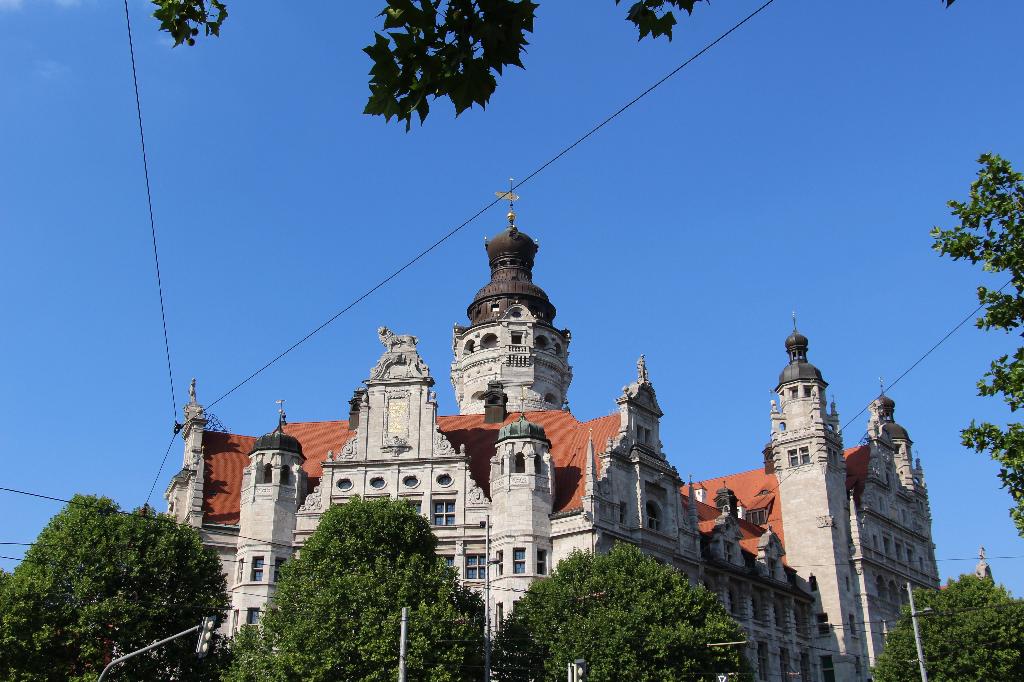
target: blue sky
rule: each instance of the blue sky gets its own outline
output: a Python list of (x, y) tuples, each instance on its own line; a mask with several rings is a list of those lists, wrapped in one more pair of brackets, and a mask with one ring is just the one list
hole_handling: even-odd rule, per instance
[[(665, 413), (662, 441), (681, 474), (702, 478), (756, 467), (769, 432), (768, 410), (794, 308), (811, 343), (810, 356), (830, 383), (845, 422), (878, 393), (878, 376), (893, 380), (973, 308), (978, 282), (999, 282), (932, 252), (929, 228), (951, 223), (945, 201), (965, 196), (980, 152), (995, 151), (1024, 167), (1021, 29), (1024, 5), (1006, 0), (941, 7), (939, 1), (876, 3), (782, 0), (520, 190), (519, 224), (542, 244), (535, 275), (559, 309), (557, 322), (573, 331), (571, 405), (579, 417), (606, 415), (644, 352)], [(543, 1), (523, 71), (508, 71), (488, 108), (455, 117), (440, 101), (423, 128), (405, 129), (362, 114), (369, 62), (359, 49), (370, 41), (380, 2), (310, 3), (284, 14), (279, 3), (235, 0), (222, 38), (171, 50), (141, 0), (131, 2), (178, 403), (195, 375), (201, 400), (217, 396), (489, 201), (511, 176), (522, 177), (758, 5), (743, 1), (702, 6), (678, 27), (675, 41), (639, 42), (614, 4)], [(130, 508), (143, 502), (169, 437), (172, 424), (122, 7), (115, 1), (0, 0), (0, 223), (7, 257), (0, 271), (6, 332), (1, 336), (6, 485), (66, 497), (77, 491), (106, 494)], [(212, 411), (233, 431), (257, 434), (272, 428), (277, 398), (285, 398), (292, 421), (339, 418), (380, 352), (375, 327), (415, 334), (438, 382), (443, 412), (455, 411), (447, 374), (451, 328), (488, 275), (482, 239), (504, 227), (500, 205)], [(960, 446), (958, 430), (973, 418), (1006, 421), (1001, 402), (976, 397), (974, 385), (991, 358), (1015, 348), (1017, 339), (965, 326), (890, 392), (927, 471), (938, 559), (971, 557), (983, 543), (991, 556), (1024, 556), (992, 463)], [(0, 493), (0, 541), (31, 541), (59, 505)], [(997, 579), (1024, 594), (1024, 559), (991, 559)], [(158, 485), (158, 496), (181, 461), (179, 440)], [(943, 577), (971, 570), (974, 561), (942, 561)], [(865, 431), (862, 415), (845, 431), (848, 446)]]

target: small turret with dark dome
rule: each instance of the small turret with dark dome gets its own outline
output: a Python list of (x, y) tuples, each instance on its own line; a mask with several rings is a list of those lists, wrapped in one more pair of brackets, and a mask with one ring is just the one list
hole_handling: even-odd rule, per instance
[(878, 416), (882, 426), (882, 430), (892, 439), (909, 441), (911, 440), (906, 429), (894, 421), (895, 401), (882, 392), (876, 400)]
[(544, 429), (542, 425), (527, 420), (524, 413), (521, 413), (519, 419), (503, 426), (498, 433), (497, 443), (509, 439), (529, 439), (549, 442)]
[(807, 337), (799, 332), (794, 326), (793, 332), (785, 339), (785, 345), (789, 358), (789, 364), (781, 371), (779, 379), (779, 386), (793, 381), (810, 380), (825, 383), (820, 370), (807, 360), (807, 352), (809, 343)]
[(300, 442), (294, 437), (284, 432), (285, 416), (281, 413), (278, 424), (275, 430), (258, 438), (255, 442), (251, 452), (256, 452), (261, 450), (290, 452), (303, 456)]

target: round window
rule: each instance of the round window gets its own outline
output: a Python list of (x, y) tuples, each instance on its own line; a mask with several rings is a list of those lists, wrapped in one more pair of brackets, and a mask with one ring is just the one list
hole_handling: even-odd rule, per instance
[(440, 474), (436, 479), (437, 483), (441, 486), (445, 487), (450, 486), (453, 482), (452, 477), (448, 474)]
[(375, 477), (370, 479), (370, 486), (376, 489), (381, 489), (386, 486), (386, 482), (384, 478), (380, 477)]
[(522, 316), (522, 312), (520, 308), (514, 308), (510, 311), (510, 315), (514, 318), (518, 318)]
[(340, 490), (345, 491), (352, 490), (353, 484), (351, 480), (347, 478), (343, 478), (337, 482), (337, 486)]
[(417, 476), (413, 475), (410, 475), (403, 478), (403, 484), (407, 487), (414, 488), (419, 485), (419, 480)]

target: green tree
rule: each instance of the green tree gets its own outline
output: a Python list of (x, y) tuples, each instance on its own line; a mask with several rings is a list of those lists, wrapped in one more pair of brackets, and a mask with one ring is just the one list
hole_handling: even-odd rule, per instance
[(498, 633), (495, 643), (495, 671), (501, 681), (542, 680), (549, 682), (564, 681), (568, 662), (581, 658), (588, 662), (590, 682), (630, 681), (637, 682), (714, 679), (714, 672), (749, 672), (749, 665), (737, 647), (708, 647), (708, 643), (735, 642), (746, 638), (715, 595), (700, 586), (691, 585), (682, 573), (651, 558), (632, 545), (618, 544), (606, 556), (576, 551), (558, 564), (550, 578), (532, 584)]
[(436, 555), (436, 539), (425, 519), (404, 501), (381, 499), (366, 501), (355, 499), (327, 510), (297, 558), (284, 565), (275, 598), (258, 626), (244, 626), (233, 644), (234, 662), (225, 679), (232, 682), (302, 681), (392, 682), (397, 672), (401, 608), (410, 609), (407, 660), (411, 679), (444, 682), (478, 679), (481, 673), (483, 610), (479, 597), (459, 585), (455, 571)]
[[(1024, 176), (1014, 170), (1009, 162), (995, 154), (984, 154), (978, 159), (981, 166), (977, 179), (971, 186), (968, 202), (950, 201), (949, 205), (959, 224), (947, 229), (933, 228), (934, 247), (940, 254), (982, 265), (982, 271), (1009, 278), (1010, 291), (979, 286), (976, 294), (986, 313), (975, 323), (982, 330), (996, 329), (1021, 335), (1024, 324)], [(988, 454), (1000, 465), (999, 477), (1016, 505), (1009, 511), (1020, 533), (1024, 537), (1024, 425), (1014, 422), (1002, 427), (987, 422), (979, 423), (973, 420), (961, 433), (963, 445)], [(981, 396), (1000, 395), (1013, 413), (1024, 405), (1024, 347), (1018, 347), (1012, 356), (1004, 355), (992, 361), (989, 370), (977, 384)]]
[[(13, 573), (0, 581), (0, 679), (23, 681), (94, 681), (110, 659), (200, 623), (201, 617), (223, 612), (228, 602), (220, 563), (214, 552), (203, 548), (198, 532), (146, 508), (125, 514), (110, 499), (78, 495), (46, 525)], [(118, 669), (119, 679), (164, 679), (187, 680), (217, 679), (220, 654), (219, 640), (207, 660), (198, 662), (194, 653), (195, 638), (185, 637), (131, 660)]]
[[(422, 121), (428, 116), (431, 99), (448, 98), (455, 107), (456, 115), (476, 104), (484, 108), (497, 86), (496, 79), (508, 65), (523, 68), (521, 57), (528, 44), (526, 33), (532, 33), (538, 4), (530, 0), (385, 0), (386, 5), (379, 15), (383, 20), (382, 31), (374, 33), (374, 42), (364, 49), (373, 62), (369, 85), (371, 93), (363, 113), (404, 120), (408, 131), (414, 114)], [(200, 34), (217, 36), (228, 14), (226, 5), (220, 0), (152, 0), (161, 29), (171, 34), (175, 44), (193, 45)], [(639, 39), (665, 36), (671, 41), (678, 11), (691, 14), (700, 0), (639, 0), (629, 4), (625, 18), (636, 27)], [(956, 0), (940, 0), (947, 8)]]
[[(914, 590), (915, 606), (919, 612), (926, 609), (933, 610), (918, 618), (919, 626), (929, 679), (933, 682), (963, 682), (967, 680), (1024, 680), (1024, 602), (1012, 598), (1004, 587), (995, 585), (992, 579), (966, 575), (956, 580), (950, 579), (943, 590)], [(874, 671), (876, 682), (902, 682), (919, 679), (918, 665), (909, 607), (905, 607), (896, 627), (886, 636), (885, 646)]]

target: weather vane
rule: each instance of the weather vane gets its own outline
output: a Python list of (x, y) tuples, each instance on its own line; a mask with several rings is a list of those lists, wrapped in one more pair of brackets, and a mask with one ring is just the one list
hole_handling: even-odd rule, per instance
[(500, 199), (507, 199), (509, 202), (509, 210), (507, 216), (509, 223), (510, 229), (515, 229), (515, 221), (516, 215), (514, 211), (514, 202), (520, 199), (520, 197), (512, 191), (514, 186), (514, 179), (510, 177), (509, 180), (509, 190), (496, 192), (495, 195)]
[(279, 399), (274, 401), (278, 406), (279, 422), (283, 424), (285, 419), (285, 413), (283, 405), (284, 405), (285, 401), (284, 399)]

